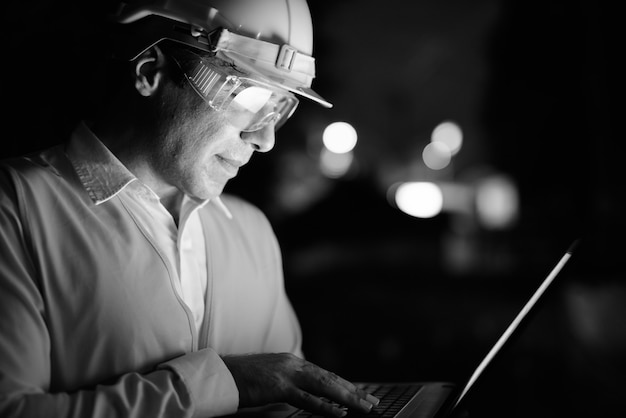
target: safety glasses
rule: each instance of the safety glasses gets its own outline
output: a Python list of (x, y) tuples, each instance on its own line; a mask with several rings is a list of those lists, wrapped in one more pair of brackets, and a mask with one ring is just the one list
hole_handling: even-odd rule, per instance
[(229, 74), (227, 68), (223, 68), (214, 62), (187, 51), (193, 59), (178, 60), (175, 56), (174, 59), (181, 69), (187, 80), (193, 88), (206, 102), (214, 111), (223, 112), (234, 127), (245, 132), (252, 132), (260, 130), (273, 124), (275, 130), (279, 129), (294, 112), (299, 102), (293, 94), (285, 90), (279, 89), (261, 81), (246, 77)]

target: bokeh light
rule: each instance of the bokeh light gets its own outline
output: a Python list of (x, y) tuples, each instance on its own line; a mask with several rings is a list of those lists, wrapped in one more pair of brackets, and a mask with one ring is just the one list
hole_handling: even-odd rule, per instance
[(395, 201), (398, 208), (405, 213), (409, 215), (421, 218), (431, 218), (441, 213), (443, 205), (443, 197), (441, 189), (435, 183), (423, 182), (407, 182), (399, 185), (395, 192)]
[(358, 137), (357, 133), (354, 127), (346, 122), (334, 122), (326, 127), (323, 133), (322, 140), (325, 147), (330, 151), (337, 154), (347, 153), (353, 150), (356, 145)]
[(519, 208), (519, 196), (517, 188), (513, 181), (506, 176), (502, 175), (493, 175), (482, 180), (476, 187), (476, 209), (479, 222), (486, 228), (491, 229), (503, 229), (509, 227), (514, 223), (518, 216)]
[(426, 166), (433, 170), (440, 170), (446, 168), (450, 163), (452, 158), (452, 154), (449, 148), (445, 143), (439, 142), (430, 142), (424, 149), (422, 155), (423, 161)]
[(320, 157), (320, 170), (326, 177), (335, 178), (339, 178), (347, 174), (351, 167), (354, 159), (354, 155), (352, 152), (340, 153), (336, 153), (326, 149), (322, 149)]
[(431, 143), (440, 143), (445, 144), (452, 155), (456, 155), (462, 147), (463, 141), (463, 134), (459, 125), (451, 121), (446, 121), (439, 124), (433, 131), (431, 135)]

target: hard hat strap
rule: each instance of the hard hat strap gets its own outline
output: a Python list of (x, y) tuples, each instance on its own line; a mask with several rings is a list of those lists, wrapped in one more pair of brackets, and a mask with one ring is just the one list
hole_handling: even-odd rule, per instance
[(273, 65), (279, 70), (298, 73), (302, 76), (309, 78), (315, 78), (315, 61), (313, 57), (300, 53), (294, 48), (286, 44), (281, 46), (268, 42), (236, 34), (225, 29), (219, 29), (210, 35), (210, 39), (216, 41), (213, 44), (216, 52), (221, 51), (233, 53), (268, 66)]

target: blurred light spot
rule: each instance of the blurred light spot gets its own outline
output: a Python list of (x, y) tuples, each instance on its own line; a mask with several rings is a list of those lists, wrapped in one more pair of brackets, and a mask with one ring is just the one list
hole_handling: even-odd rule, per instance
[(334, 122), (327, 126), (324, 131), (322, 138), (324, 146), (329, 150), (335, 153), (339, 154), (348, 153), (355, 148), (357, 141), (357, 133), (353, 126), (345, 122)]
[(326, 149), (322, 149), (320, 160), (320, 171), (326, 176), (332, 178), (338, 178), (344, 176), (349, 171), (354, 159), (354, 155), (352, 152), (340, 153), (336, 153)]
[(431, 143), (443, 143), (447, 146), (451, 155), (456, 155), (461, 148), (463, 140), (463, 136), (461, 128), (455, 123), (450, 121), (446, 121), (439, 124), (433, 131), (431, 135)]
[(473, 188), (461, 183), (449, 182), (438, 182), (438, 186), (441, 188), (443, 199), (443, 211), (455, 213), (460, 213), (469, 215), (473, 213), (475, 201), (474, 192)]
[(400, 210), (409, 215), (421, 218), (430, 218), (439, 214), (442, 210), (443, 199), (441, 190), (436, 184), (424, 182), (410, 182), (399, 185), (395, 193), (395, 200), (397, 205)]
[(477, 185), (476, 192), (476, 206), (478, 219), (483, 226), (490, 229), (503, 229), (512, 225), (515, 221), (518, 215), (519, 207), (519, 197), (517, 189), (512, 180), (502, 175), (494, 175), (483, 180)]
[(426, 166), (433, 170), (440, 170), (448, 166), (451, 162), (452, 154), (450, 150), (446, 144), (441, 142), (430, 142), (424, 149), (422, 155), (423, 160)]

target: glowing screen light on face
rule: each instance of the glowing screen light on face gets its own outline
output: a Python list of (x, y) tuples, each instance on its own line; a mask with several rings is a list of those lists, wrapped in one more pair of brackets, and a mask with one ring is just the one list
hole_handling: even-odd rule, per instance
[(354, 149), (356, 145), (358, 137), (357, 133), (354, 127), (348, 123), (344, 122), (333, 122), (324, 129), (322, 140), (325, 147), (332, 152), (338, 154), (348, 153)]
[(405, 213), (412, 216), (420, 218), (431, 218), (441, 213), (443, 206), (443, 195), (441, 189), (436, 184), (427, 182), (410, 182), (399, 185), (395, 193), (395, 201), (398, 208)]
[(253, 86), (247, 88), (236, 95), (233, 101), (240, 105), (246, 110), (252, 113), (258, 113), (267, 103), (272, 95), (272, 91), (259, 87)]

